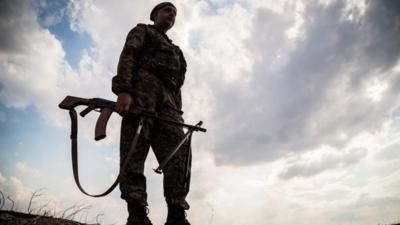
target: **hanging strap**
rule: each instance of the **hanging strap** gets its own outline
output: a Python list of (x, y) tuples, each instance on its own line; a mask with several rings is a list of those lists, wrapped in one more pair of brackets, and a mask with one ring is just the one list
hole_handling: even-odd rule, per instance
[(114, 182), (104, 193), (95, 195), (90, 194), (83, 189), (81, 185), (79, 180), (78, 159), (78, 146), (77, 142), (78, 126), (77, 114), (74, 108), (69, 109), (69, 113), (71, 120), (71, 147), (72, 161), (73, 173), (75, 182), (78, 187), (80, 191), (86, 195), (93, 197), (102, 197), (107, 195), (112, 192), (119, 183), (121, 174), (124, 172), (135, 149), (143, 126), (143, 119), (141, 118), (135, 135), (132, 141), (126, 158), (118, 175), (118, 176)]
[(190, 184), (190, 178), (191, 160), (192, 157), (191, 152), (191, 144), (192, 134), (191, 134), (188, 139), (188, 142), (186, 151), (185, 168), (185, 172), (183, 181), (183, 185), (185, 188), (189, 188)]

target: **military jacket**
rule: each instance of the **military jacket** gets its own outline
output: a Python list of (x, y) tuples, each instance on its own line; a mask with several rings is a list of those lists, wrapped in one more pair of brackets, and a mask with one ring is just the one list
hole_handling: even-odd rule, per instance
[(173, 44), (166, 34), (159, 30), (153, 25), (139, 24), (128, 33), (125, 44), (121, 53), (118, 65), (117, 74), (113, 79), (112, 84), (112, 91), (116, 94), (123, 92), (132, 93), (134, 87), (132, 81), (134, 76), (136, 76), (139, 69), (144, 69), (150, 72), (159, 78), (167, 86), (177, 92), (184, 83), (186, 68), (186, 62), (183, 54), (179, 47)]

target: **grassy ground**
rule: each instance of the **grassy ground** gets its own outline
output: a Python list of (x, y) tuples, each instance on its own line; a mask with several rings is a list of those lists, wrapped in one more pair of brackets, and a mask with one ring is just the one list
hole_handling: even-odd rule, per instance
[[(0, 224), (3, 225), (35, 225), (33, 224), (42, 225), (85, 225), (87, 224), (77, 222), (72, 220), (69, 220), (61, 218), (57, 218), (49, 216), (41, 215), (37, 215), (11, 211), (0, 210)], [(96, 225), (100, 225), (97, 222)], [(96, 224), (91, 224), (94, 225)]]
[[(88, 205), (82, 205), (76, 204), (68, 208), (58, 211), (57, 211), (49, 206), (49, 203), (41, 205), (37, 204), (34, 206), (35, 199), (43, 195), (41, 188), (40, 190), (33, 192), (28, 205), (26, 212), (21, 212), (14, 209), (14, 201), (9, 195), (6, 199), (1, 189), (0, 192), (0, 225), (100, 225), (99, 219), (104, 214), (99, 214), (94, 218), (89, 221), (98, 221), (89, 223), (87, 219), (82, 220), (82, 215), (92, 207)], [(6, 210), (5, 204), (6, 200), (10, 202)], [(80, 222), (74, 221), (80, 216)]]

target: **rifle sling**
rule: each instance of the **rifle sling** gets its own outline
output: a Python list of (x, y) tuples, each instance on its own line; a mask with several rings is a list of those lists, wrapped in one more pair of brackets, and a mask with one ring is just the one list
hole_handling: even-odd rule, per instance
[(131, 143), (127, 156), (117, 177), (113, 184), (103, 193), (94, 195), (90, 194), (83, 189), (81, 185), (79, 180), (78, 159), (78, 146), (77, 142), (78, 126), (77, 114), (74, 108), (69, 109), (69, 113), (71, 120), (71, 147), (72, 161), (73, 173), (75, 182), (78, 187), (80, 191), (86, 195), (93, 197), (102, 197), (107, 195), (112, 192), (119, 183), (121, 174), (124, 172), (133, 153), (135, 149), (143, 126), (143, 122), (142, 118), (141, 118), (134, 138)]

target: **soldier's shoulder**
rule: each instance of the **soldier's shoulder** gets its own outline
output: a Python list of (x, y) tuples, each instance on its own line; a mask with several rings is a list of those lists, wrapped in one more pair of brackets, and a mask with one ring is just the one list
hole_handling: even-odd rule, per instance
[(132, 28), (131, 29), (129, 33), (145, 33), (147, 29), (147, 25), (142, 23), (138, 23), (137, 25)]
[(138, 27), (142, 28), (146, 28), (150, 25), (142, 23), (139, 23), (135, 26)]
[(182, 51), (180, 47), (178, 47), (180, 46), (174, 43), (171, 43), (180, 51)]
[(179, 46), (179, 45), (172, 43), (175, 47), (180, 53), (181, 54), (183, 55), (183, 51), (182, 50)]

